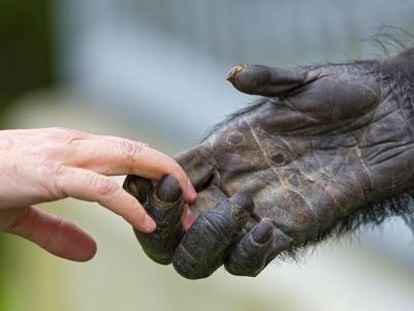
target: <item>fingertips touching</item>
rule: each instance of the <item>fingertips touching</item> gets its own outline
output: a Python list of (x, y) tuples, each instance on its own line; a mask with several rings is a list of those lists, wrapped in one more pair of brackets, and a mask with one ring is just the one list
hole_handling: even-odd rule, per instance
[[(157, 228), (154, 232), (147, 234), (135, 230), (135, 234), (148, 257), (161, 264), (169, 264), (176, 247), (180, 240), (184, 232), (180, 220), (183, 210), (184, 203), (182, 197), (182, 191), (179, 184), (174, 176), (169, 175), (162, 178), (155, 188), (146, 197), (144, 204), (146, 210), (157, 223)], [(144, 184), (141, 182), (134, 183), (138, 186)], [(139, 177), (134, 178), (138, 180), (143, 180)], [(141, 192), (138, 188), (136, 192)]]
[(190, 204), (194, 202), (196, 200), (197, 194), (196, 190), (195, 189), (188, 176), (181, 166), (174, 160), (173, 159), (168, 157), (170, 159), (167, 161), (172, 161), (172, 165), (171, 165), (169, 170), (167, 171), (165, 175), (172, 175), (175, 177), (179, 184), (183, 192), (183, 197), (185, 202)]
[(97, 173), (105, 175), (119, 175), (132, 174), (155, 180), (159, 180), (165, 175), (174, 175), (177, 179), (184, 193), (184, 199), (189, 203), (193, 202), (196, 197), (196, 192), (187, 175), (174, 159), (163, 153), (150, 147), (146, 144), (132, 140), (111, 136), (99, 136), (95, 135), (90, 139), (79, 140), (71, 145), (70, 159), (68, 161), (68, 165), (91, 170)]
[(67, 196), (83, 200), (96, 202), (100, 204), (115, 213), (121, 216), (134, 227), (139, 230), (145, 232), (151, 232), (155, 230), (156, 226), (155, 222), (147, 214), (142, 206), (135, 197), (120, 187), (115, 181), (110, 178), (85, 169), (73, 168), (62, 168), (56, 179), (56, 187), (60, 193), (65, 194), (62, 196)]

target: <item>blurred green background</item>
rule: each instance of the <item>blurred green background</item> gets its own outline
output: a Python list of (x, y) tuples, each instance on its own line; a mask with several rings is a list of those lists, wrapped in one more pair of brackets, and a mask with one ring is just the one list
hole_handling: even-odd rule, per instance
[[(2, 128), (22, 128), (62, 126), (103, 134), (119, 135), (146, 142), (172, 155), (194, 144), (204, 132), (230, 112), (254, 99), (236, 92), (224, 80), (225, 71), (236, 63), (260, 63), (284, 67), (374, 57), (381, 54), (369, 38), (389, 24), (414, 33), (414, 3), (402, 0), (390, 1), (267, 0), (250, 1), (244, 0), (137, 0), (43, 1), (0, 0), (0, 112)], [(379, 228), (362, 230), (352, 239), (328, 242), (307, 254), (302, 262), (272, 263), (259, 277), (252, 279), (231, 276), (221, 269), (207, 280), (189, 281), (177, 276), (171, 267), (158, 266), (145, 257), (127, 224), (97, 205), (68, 199), (50, 204), (42, 204), (42, 208), (72, 220), (87, 230), (96, 238), (99, 248), (97, 255), (92, 261), (80, 264), (56, 258), (33, 245), (16, 237), (0, 234), (0, 310), (22, 311), (36, 310), (200, 310), (414, 310), (414, 246), (411, 232), (400, 219), (393, 218)]]
[(51, 33), (51, 15), (50, 1), (41, 0), (33, 2), (5, 0), (0, 0), (0, 41), (1, 45), (0, 54), (0, 96), (1, 110), (6, 109), (12, 100), (26, 91), (42, 86), (51, 85), (52, 81), (52, 67), (53, 62), (52, 58)]

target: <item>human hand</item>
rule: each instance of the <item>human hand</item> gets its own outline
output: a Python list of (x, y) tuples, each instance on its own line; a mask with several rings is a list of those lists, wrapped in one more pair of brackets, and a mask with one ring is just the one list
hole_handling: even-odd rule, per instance
[[(199, 145), (177, 156), (177, 160), (189, 175), (198, 192), (198, 199), (191, 207), (192, 212), (201, 214), (192, 226), (173, 243), (175, 249), (165, 252), (179, 273), (188, 278), (206, 278), (223, 263), (230, 274), (255, 276), (277, 255), (319, 241), (336, 228), (337, 232), (352, 230), (361, 222), (381, 222), (387, 215), (403, 213), (407, 205), (407, 197), (397, 197), (410, 189), (414, 175), (413, 120), (414, 50), (409, 50), (391, 59), (288, 69), (279, 69), (260, 66), (236, 66), (227, 77), (240, 91), (265, 96), (258, 103), (238, 112), (221, 124)], [(152, 245), (161, 245), (162, 236), (154, 236), (154, 241), (147, 243), (138, 235), (147, 253), (151, 255)], [(388, 204), (378, 204), (389, 198)], [(245, 197), (253, 198), (254, 204)]]
[(140, 203), (136, 200), (108, 176), (117, 175), (136, 174), (155, 180), (166, 174), (173, 174), (179, 181), (180, 186), (184, 191), (184, 197), (187, 202), (192, 202), (196, 195), (185, 173), (174, 160), (158, 151), (151, 148), (145, 144), (118, 137), (94, 135), (70, 129), (56, 128), (46, 128), (42, 129), (16, 130), (4, 130), (0, 132), (0, 230), (21, 236), (37, 244), (56, 255), (73, 260), (82, 261), (92, 258), (96, 251), (96, 245), (92, 238), (74, 224), (55, 216), (46, 213), (31, 206), (36, 203), (47, 202), (69, 197), (98, 203), (122, 217), (139, 231), (152, 232), (155, 228), (155, 223), (145, 212)]

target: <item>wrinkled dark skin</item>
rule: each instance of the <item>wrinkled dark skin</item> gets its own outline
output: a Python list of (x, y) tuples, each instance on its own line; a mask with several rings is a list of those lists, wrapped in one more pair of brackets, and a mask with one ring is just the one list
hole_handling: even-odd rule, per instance
[[(189, 175), (198, 192), (198, 199), (190, 208), (200, 215), (190, 229), (184, 233), (181, 228), (173, 247), (165, 252), (175, 268), (184, 277), (193, 279), (207, 277), (223, 264), (230, 273), (238, 275), (255, 276), (273, 259), (282, 252), (300, 247), (312, 241), (316, 241), (339, 223), (357, 211), (372, 208), (377, 202), (400, 195), (412, 187), (414, 172), (414, 50), (409, 50), (389, 59), (291, 69), (278, 69), (261, 66), (238, 66), (229, 71), (228, 80), (240, 91), (265, 97), (261, 102), (239, 113), (220, 125), (199, 145), (175, 157)], [(141, 182), (139, 177), (129, 177), (132, 184)], [(144, 243), (144, 249), (148, 252), (152, 246)], [(127, 189), (138, 197), (137, 193), (126, 184)], [(139, 240), (144, 241), (143, 234), (137, 233)], [(180, 216), (182, 206), (174, 212)], [(158, 250), (158, 256), (162, 256), (163, 250)], [(169, 227), (178, 225), (170, 222)], [(163, 219), (156, 219), (159, 224)]]

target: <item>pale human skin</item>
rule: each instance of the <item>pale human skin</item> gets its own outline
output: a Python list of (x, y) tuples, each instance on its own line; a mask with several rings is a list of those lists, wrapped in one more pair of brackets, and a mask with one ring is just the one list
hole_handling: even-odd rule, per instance
[[(53, 201), (69, 197), (98, 203), (123, 218), (136, 229), (143, 232), (151, 232), (156, 229), (156, 224), (147, 214), (139, 202), (108, 176), (132, 174), (143, 176), (155, 181), (168, 174), (175, 175), (182, 189), (185, 201), (189, 204), (195, 200), (197, 194), (183, 169), (170, 157), (142, 143), (114, 136), (101, 136), (65, 128), (45, 128), (41, 129), (4, 130), (0, 132), (0, 231), (18, 235), (37, 244), (54, 255), (77, 261), (85, 261), (91, 259), (96, 253), (96, 243), (89, 235), (73, 223), (32, 207), (34, 204)], [(182, 215), (183, 227), (189, 227), (193, 220), (189, 210)]]

